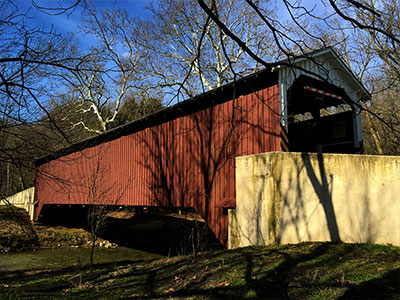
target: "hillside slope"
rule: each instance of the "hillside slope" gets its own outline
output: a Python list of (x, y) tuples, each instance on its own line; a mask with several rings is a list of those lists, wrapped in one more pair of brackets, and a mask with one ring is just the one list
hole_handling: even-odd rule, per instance
[(127, 262), (96, 265), (92, 271), (87, 267), (21, 272), (0, 272), (0, 299), (221, 299), (400, 299), (400, 247), (363, 244), (303, 243), (295, 245), (288, 245), (261, 247), (253, 247), (200, 253), (196, 256), (187, 256), (156, 260), (150, 262), (134, 263)]

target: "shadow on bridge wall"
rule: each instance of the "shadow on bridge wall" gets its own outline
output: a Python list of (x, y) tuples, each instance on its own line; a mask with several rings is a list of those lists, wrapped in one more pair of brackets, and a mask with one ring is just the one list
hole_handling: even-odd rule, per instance
[[(333, 174), (327, 174), (325, 168), (325, 163), (321, 153), (316, 154), (317, 156), (318, 167), (314, 169), (310, 159), (310, 155), (306, 153), (302, 153), (301, 158), (307, 174), (315, 193), (316, 194), (323, 209), (331, 241), (336, 242), (340, 241), (340, 236), (334, 208), (333, 204), (332, 195), (332, 190)], [(298, 198), (301, 199), (301, 188), (297, 188)]]
[[(228, 232), (227, 208), (235, 207), (235, 157), (245, 155), (280, 150), (279, 131), (279, 117), (276, 113), (279, 109), (279, 95), (277, 86), (271, 86), (255, 93), (240, 96), (233, 100), (212, 106), (208, 100), (213, 101), (212, 97), (203, 100), (205, 109), (195, 108), (193, 114), (183, 115), (178, 114), (172, 121), (169, 116), (167, 121), (160, 120), (152, 127), (143, 128), (114, 140), (73, 153), (48, 162), (39, 167), (36, 179), (36, 197), (39, 207), (35, 210), (37, 216), (44, 204), (88, 204), (88, 186), (94, 173), (93, 167), (100, 158), (104, 165), (100, 193), (110, 190), (110, 199), (122, 194), (119, 192), (123, 187), (124, 195), (117, 205), (142, 206), (154, 206), (193, 207), (204, 219), (220, 241), (226, 245)], [(104, 196), (104, 203), (97, 204), (111, 204)]]
[(230, 241), (232, 247), (253, 244), (286, 243), (295, 243), (303, 241), (325, 241), (366, 242), (400, 244), (400, 220), (396, 217), (400, 212), (400, 203), (395, 200), (400, 191), (400, 181), (396, 175), (400, 168), (400, 159), (396, 157), (386, 157), (350, 155), (292, 153), (266, 153), (237, 159), (237, 209), (231, 212), (230, 223), (231, 236)]
[(264, 103), (255, 98), (241, 97), (234, 101), (218, 105), (182, 118), (175, 119), (158, 127), (146, 129), (143, 135), (134, 137), (143, 147), (144, 157), (140, 157), (137, 163), (141, 166), (145, 179), (146, 197), (153, 200), (153, 205), (168, 207), (193, 207), (207, 223), (221, 242), (226, 245), (228, 227), (227, 212), (224, 208), (234, 206), (235, 194), (235, 157), (251, 153), (257, 153), (277, 148), (278, 142), (278, 122), (266, 124), (263, 111)]

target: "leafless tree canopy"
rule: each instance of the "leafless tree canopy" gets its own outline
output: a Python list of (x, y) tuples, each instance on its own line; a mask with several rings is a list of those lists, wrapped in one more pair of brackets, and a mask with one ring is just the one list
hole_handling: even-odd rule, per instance
[[(9, 170), (8, 174), (13, 174), (19, 188), (26, 188), (30, 183), (26, 182), (24, 174), (26, 168), (30, 168), (32, 159), (35, 155), (47, 153), (51, 146), (52, 137), (57, 136), (66, 143), (70, 140), (63, 130), (53, 119), (47, 105), (49, 96), (58, 89), (54, 75), (58, 73), (72, 72), (79, 69), (79, 64), (85, 58), (78, 56), (72, 44), (72, 35), (61, 36), (52, 29), (46, 30), (28, 25), (26, 13), (20, 11), (13, 1), (0, 1), (0, 131), (0, 156), (1, 170)], [(2, 191), (11, 192), (10, 187), (4, 187), (4, 179), (5, 175), (2, 171)], [(52, 131), (47, 130), (50, 126)]]
[[(326, 0), (318, 1), (284, 0), (274, 1), (238, 0), (177, 0), (153, 1), (147, 8), (149, 14), (145, 17), (133, 17), (124, 9), (99, 11), (92, 3), (81, 0), (73, 0), (48, 6), (39, 1), (32, 1), (32, 8), (54, 16), (75, 14), (83, 12), (82, 35), (90, 36), (97, 42), (91, 47), (82, 47), (73, 34), (59, 34), (52, 28), (45, 29), (31, 25), (29, 11), (20, 10), (17, 1), (0, 0), (0, 178), (1, 191), (8, 193), (28, 187), (32, 182), (31, 163), (33, 159), (88, 136), (100, 133), (124, 122), (161, 108), (163, 102), (167, 105), (219, 86), (259, 69), (272, 67), (274, 61), (294, 56), (327, 46), (334, 46), (356, 75), (372, 90), (373, 100), (363, 106), (365, 139), (370, 153), (398, 154), (399, 124), (400, 116), (398, 112), (400, 64), (399, 44), (400, 40), (399, 0)], [(13, 190), (6, 183), (10, 179), (11, 173)]]
[[(365, 133), (367, 144), (370, 153), (389, 154), (397, 154), (392, 144), (397, 144), (399, 133), (397, 110), (399, 93), (398, 88), (400, 71), (399, 42), (399, 0), (369, 0), (365, 1), (351, 0), (295, 1), (284, 0), (280, 1), (281, 11), (286, 17), (276, 17), (268, 13), (264, 6), (266, 2), (261, 1), (243, 0), (240, 4), (259, 21), (254, 22), (263, 24), (267, 34), (271, 35), (275, 46), (283, 56), (289, 59), (297, 54), (304, 54), (314, 49), (329, 46), (335, 46), (344, 60), (348, 63), (358, 77), (366, 83), (373, 93), (373, 100), (362, 107), (365, 112)], [(235, 43), (255, 62), (267, 68), (272, 67), (267, 58), (259, 55), (255, 49), (246, 39), (233, 32), (221, 16), (221, 12), (214, 0), (210, 1), (197, 0), (199, 5), (207, 15), (229, 40)]]

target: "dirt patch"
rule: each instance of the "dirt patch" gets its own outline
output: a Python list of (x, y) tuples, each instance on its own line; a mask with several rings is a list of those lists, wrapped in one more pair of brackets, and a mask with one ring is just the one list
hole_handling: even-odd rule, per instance
[(90, 239), (90, 234), (83, 229), (77, 228), (71, 228), (60, 226), (55, 227), (46, 225), (35, 225), (34, 228), (37, 233), (40, 249), (49, 248), (63, 247), (74, 246), (82, 246), (86, 245)]
[(155, 215), (159, 215), (164, 216), (192, 221), (205, 222), (203, 218), (191, 208), (159, 208), (155, 207), (155, 208), (150, 209), (149, 213)]

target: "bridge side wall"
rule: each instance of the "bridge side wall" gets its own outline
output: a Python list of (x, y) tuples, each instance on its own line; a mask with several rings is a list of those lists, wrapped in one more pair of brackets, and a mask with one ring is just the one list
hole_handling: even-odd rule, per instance
[[(36, 178), (36, 199), (38, 203), (35, 213), (37, 218), (43, 205), (52, 204), (108, 204), (140, 206), (179, 206), (194, 207), (207, 222), (222, 243), (227, 244), (228, 221), (223, 207), (235, 205), (235, 157), (245, 155), (280, 150), (279, 104), (278, 87), (274, 85), (254, 93), (248, 94), (215, 106), (122, 137), (57, 159), (44, 164), (37, 169)], [(92, 197), (94, 189), (97, 197)]]
[(282, 153), (266, 153), (236, 158), (236, 195), (237, 205), (235, 210), (230, 211), (229, 247), (253, 245), (262, 245), (274, 243), (296, 243), (304, 241), (339, 241), (355, 243), (375, 243), (400, 245), (400, 179), (398, 175), (400, 171), (400, 157), (336, 154)]

